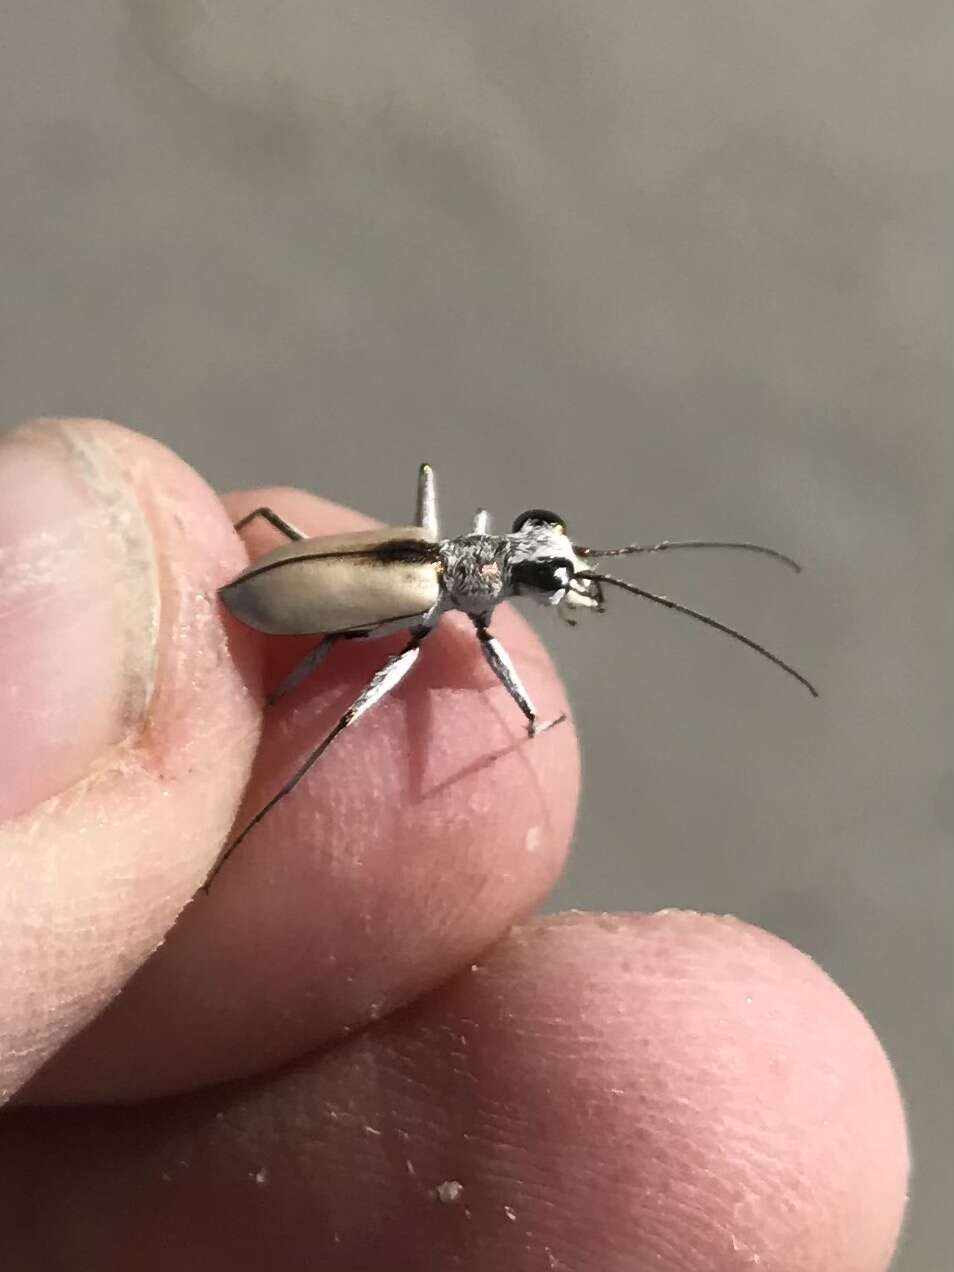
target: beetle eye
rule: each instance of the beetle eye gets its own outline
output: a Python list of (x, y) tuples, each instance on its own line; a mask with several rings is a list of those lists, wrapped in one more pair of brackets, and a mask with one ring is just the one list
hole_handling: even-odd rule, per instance
[(566, 588), (574, 574), (574, 568), (570, 561), (558, 558), (524, 560), (513, 565), (512, 575), (513, 581), (518, 588), (552, 594)]
[(529, 522), (536, 522), (551, 525), (563, 533), (567, 527), (564, 519), (554, 512), (543, 509), (530, 509), (519, 514), (514, 521), (512, 528), (512, 533), (517, 533)]

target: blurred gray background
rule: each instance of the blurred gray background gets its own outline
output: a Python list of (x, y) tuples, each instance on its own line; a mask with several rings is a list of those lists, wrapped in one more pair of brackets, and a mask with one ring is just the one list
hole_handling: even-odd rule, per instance
[(812, 954), (868, 1013), (893, 1059), (909, 1104), (916, 1169), (908, 1232), (896, 1268), (932, 1272), (954, 1268), (951, 1147), (954, 1142), (952, 631), (952, 175), (954, 24), (948, 3), (626, 0), (418, 0), (404, 5), (320, 0), (37, 0), (4, 6), (0, 31), (0, 355), (4, 422), (37, 413), (95, 414), (119, 419), (169, 442), (219, 486), (301, 483), (391, 521), (407, 519), (418, 460), (436, 464), (446, 520), (460, 525), (482, 501), (503, 519), (534, 503), (561, 510), (584, 542), (706, 535), (763, 539), (805, 559), (801, 579), (756, 558), (708, 555), (630, 562), (629, 576), (713, 611), (786, 654), (824, 687), (820, 704), (748, 652), (691, 622), (619, 594), (609, 615), (570, 631), (545, 623), (580, 719), (587, 773), (575, 857), (554, 906), (726, 910), (773, 929)]

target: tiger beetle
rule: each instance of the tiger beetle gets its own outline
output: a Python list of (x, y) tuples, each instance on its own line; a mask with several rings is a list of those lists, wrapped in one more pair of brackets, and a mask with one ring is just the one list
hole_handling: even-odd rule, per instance
[(396, 688), (419, 660), (422, 644), (446, 611), (459, 610), (471, 619), (482, 654), (525, 718), (530, 738), (540, 734), (566, 719), (565, 714), (541, 723), (513, 662), (489, 628), (496, 605), (509, 598), (527, 596), (555, 609), (565, 621), (575, 625), (579, 611), (604, 612), (604, 587), (616, 587), (701, 621), (751, 648), (800, 682), (816, 698), (819, 692), (803, 675), (759, 643), (710, 616), (590, 566), (606, 558), (687, 549), (732, 549), (764, 554), (799, 572), (798, 563), (777, 550), (749, 542), (686, 540), (595, 549), (572, 542), (563, 517), (538, 507), (519, 514), (508, 534), (492, 534), (488, 511), (479, 509), (467, 534), (444, 539), (440, 536), (434, 471), (425, 463), (419, 469), (415, 524), (310, 538), (269, 507), (259, 507), (237, 522), (236, 531), (262, 517), (288, 541), (260, 558), (218, 592), (224, 605), (241, 623), (260, 632), (277, 635), (321, 635), (321, 639), (268, 698), (270, 705), (296, 687), (319, 666), (338, 641), (377, 637), (404, 629), (410, 634), (405, 647), (386, 661), (326, 736), (311, 751), (290, 778), (226, 847), (205, 886), (251, 830), (295, 787), (336, 738)]

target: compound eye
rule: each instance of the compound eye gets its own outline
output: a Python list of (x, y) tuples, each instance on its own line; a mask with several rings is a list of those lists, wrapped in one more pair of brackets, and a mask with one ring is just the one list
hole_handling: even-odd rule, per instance
[(543, 509), (530, 509), (518, 515), (513, 524), (512, 533), (518, 533), (529, 522), (535, 522), (550, 525), (562, 533), (566, 528), (566, 523), (564, 519), (554, 512)]
[(563, 590), (567, 587), (574, 574), (574, 568), (570, 561), (558, 558), (530, 560), (517, 563), (513, 568), (513, 581), (520, 588), (550, 594)]

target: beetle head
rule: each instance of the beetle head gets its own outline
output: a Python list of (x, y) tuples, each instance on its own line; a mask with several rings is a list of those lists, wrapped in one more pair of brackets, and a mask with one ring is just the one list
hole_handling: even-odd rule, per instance
[(580, 608), (602, 609), (602, 596), (599, 584), (587, 579), (576, 579), (577, 572), (586, 568), (585, 564), (578, 556), (568, 536), (564, 519), (553, 512), (541, 509), (532, 509), (519, 515), (514, 521), (510, 539), (512, 547), (511, 566), (511, 584), (515, 594), (530, 596), (541, 604), (558, 607), (559, 614), (571, 623), (575, 622), (574, 611)]

